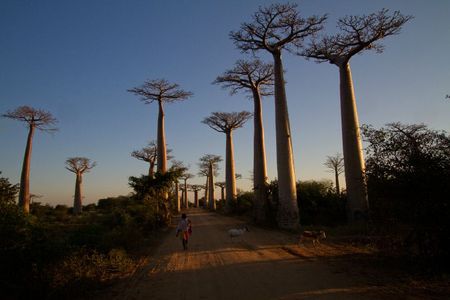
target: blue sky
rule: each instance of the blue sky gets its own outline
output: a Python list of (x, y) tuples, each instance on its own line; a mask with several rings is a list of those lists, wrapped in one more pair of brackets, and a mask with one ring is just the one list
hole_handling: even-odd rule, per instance
[[(225, 155), (225, 136), (201, 124), (201, 120), (214, 111), (231, 111), (252, 110), (252, 103), (242, 94), (232, 96), (211, 82), (238, 59), (247, 57), (236, 49), (227, 34), (249, 19), (260, 5), (267, 5), (275, 1), (210, 0), (182, 1), (47, 1), (1, 0), (0, 5), (0, 113), (23, 105), (49, 110), (59, 121), (59, 131), (52, 136), (38, 131), (34, 139), (31, 167), (31, 192), (43, 196), (40, 202), (72, 205), (75, 179), (64, 167), (65, 159), (74, 156), (85, 156), (97, 162), (98, 166), (85, 176), (84, 187), (85, 204), (95, 202), (100, 198), (129, 193), (128, 177), (146, 173), (147, 165), (130, 157), (130, 152), (141, 148), (150, 140), (156, 138), (157, 110), (156, 105), (145, 105), (125, 90), (139, 85), (148, 79), (164, 78), (195, 94), (190, 100), (166, 105), (166, 128), (167, 142), (176, 158), (191, 166), (190, 172), (196, 174), (198, 158), (206, 153)], [(450, 131), (450, 101), (444, 97), (450, 93), (450, 0), (420, 1), (305, 0), (296, 2), (303, 16), (329, 13), (326, 32), (334, 32), (336, 19), (345, 15), (366, 14), (386, 8), (415, 16), (413, 20), (405, 25), (400, 35), (384, 40), (385, 53), (379, 54), (368, 52), (353, 58), (351, 62), (360, 122), (378, 127), (390, 122), (424, 123), (435, 129)], [(332, 178), (323, 165), (326, 156), (342, 151), (339, 108), (338, 69), (330, 64), (318, 64), (284, 52), (283, 58), (286, 70), (287, 92), (297, 178), (302, 180)], [(14, 183), (19, 181), (27, 130), (23, 125), (12, 120), (0, 118), (0, 171)], [(251, 183), (248, 179), (252, 166), (252, 121), (234, 133), (236, 170), (245, 177), (237, 182), (240, 189), (250, 189)], [(269, 177), (276, 178), (276, 167), (273, 99), (264, 100), (264, 119)], [(190, 182), (203, 183), (205, 178), (196, 177)], [(270, 61), (268, 54), (260, 53), (263, 60)], [(224, 168), (222, 164), (219, 180), (224, 179)]]

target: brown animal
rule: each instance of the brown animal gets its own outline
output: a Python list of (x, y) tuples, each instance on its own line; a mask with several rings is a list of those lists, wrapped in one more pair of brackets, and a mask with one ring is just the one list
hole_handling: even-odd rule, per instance
[(305, 243), (303, 242), (306, 240), (312, 240), (312, 243), (313, 245), (320, 244), (320, 240), (325, 239), (326, 239), (326, 235), (324, 231), (320, 230), (322, 231), (305, 231), (300, 235), (299, 240), (299, 244)]

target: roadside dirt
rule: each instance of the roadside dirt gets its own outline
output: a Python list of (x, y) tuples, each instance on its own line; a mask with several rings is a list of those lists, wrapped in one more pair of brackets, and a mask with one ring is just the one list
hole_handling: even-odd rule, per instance
[(415, 288), (411, 288), (414, 284), (395, 274), (382, 274), (357, 263), (372, 255), (371, 249), (327, 242), (315, 247), (309, 244), (299, 246), (296, 235), (278, 231), (253, 227), (241, 237), (231, 239), (227, 234), (227, 230), (242, 225), (243, 221), (198, 209), (186, 211), (193, 224), (193, 234), (189, 242), (189, 250), (183, 252), (180, 240), (175, 237), (175, 227), (171, 228), (172, 232), (163, 238), (160, 245), (148, 259), (146, 264), (129, 280), (116, 286), (101, 298), (116, 299), (229, 299), (235, 300), (244, 299), (395, 299), (444, 299), (438, 294), (434, 295), (420, 285)]

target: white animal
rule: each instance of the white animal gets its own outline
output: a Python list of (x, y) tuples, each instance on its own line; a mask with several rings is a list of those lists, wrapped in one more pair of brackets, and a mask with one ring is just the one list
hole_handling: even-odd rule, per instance
[(249, 230), (247, 226), (242, 227), (244, 228), (236, 229), (232, 229), (228, 230), (228, 235), (229, 233), (230, 238), (241, 236), (246, 232), (249, 232)]

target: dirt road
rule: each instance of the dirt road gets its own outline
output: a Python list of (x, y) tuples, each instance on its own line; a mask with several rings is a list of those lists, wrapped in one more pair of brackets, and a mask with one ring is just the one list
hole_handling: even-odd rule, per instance
[[(149, 259), (149, 263), (115, 294), (115, 299), (172, 299), (176, 300), (191, 299), (259, 299), (399, 299), (397, 295), (385, 287), (371, 283), (363, 276), (342, 270), (337, 270), (324, 256), (334, 256), (345, 255), (345, 249), (340, 249), (336, 246), (327, 245), (298, 247), (295, 235), (281, 232), (252, 227), (243, 237), (232, 240), (227, 234), (227, 230), (243, 223), (239, 220), (198, 209), (193, 209), (186, 212), (193, 223), (193, 234), (189, 243), (189, 251), (183, 251), (180, 240), (175, 237), (175, 228), (171, 228), (172, 232), (167, 236)], [(414, 297), (400, 298), (405, 299), (417, 299)]]

